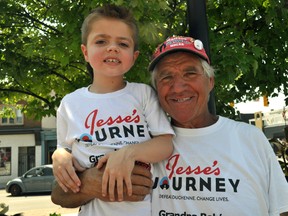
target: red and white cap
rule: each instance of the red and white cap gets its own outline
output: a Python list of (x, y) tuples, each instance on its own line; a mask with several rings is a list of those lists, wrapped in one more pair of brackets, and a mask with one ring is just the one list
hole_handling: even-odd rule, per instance
[(201, 40), (195, 39), (191, 37), (178, 36), (174, 36), (168, 38), (161, 44), (156, 48), (156, 50), (152, 56), (152, 59), (148, 67), (148, 71), (152, 71), (158, 62), (165, 56), (173, 52), (182, 51), (189, 52), (197, 55), (201, 58), (205, 60), (210, 64), (210, 62), (209, 58), (206, 53)]

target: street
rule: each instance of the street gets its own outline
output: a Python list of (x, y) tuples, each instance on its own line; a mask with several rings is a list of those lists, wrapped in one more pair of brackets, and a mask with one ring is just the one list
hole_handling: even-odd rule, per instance
[(5, 214), (10, 215), (12, 215), (18, 213), (23, 213), (24, 216), (49, 216), (49, 214), (58, 213), (56, 214), (61, 214), (61, 216), (73, 216), (78, 214), (76, 214), (78, 210), (79, 209), (69, 209), (63, 208), (52, 203), (50, 199), (50, 194), (48, 193), (43, 194), (38, 194), (24, 195), (16, 197), (12, 197), (11, 194), (6, 193), (5, 189), (0, 189), (0, 203), (4, 203), (9, 206), (9, 211)]

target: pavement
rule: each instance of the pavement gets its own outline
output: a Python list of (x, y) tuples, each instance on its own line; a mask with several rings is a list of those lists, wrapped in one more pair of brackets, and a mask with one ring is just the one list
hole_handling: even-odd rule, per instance
[[(18, 213), (22, 213), (22, 215), (20, 216), (51, 216), (49, 215), (54, 213), (58, 214), (54, 216), (58, 216), (59, 214), (62, 216), (77, 216), (78, 214), (78, 208), (63, 208), (60, 206), (55, 205), (55, 206), (48, 209), (47, 208), (43, 209), (35, 209), (27, 210), (23, 212), (14, 212), (8, 211), (7, 214), (12, 216), (13, 215)], [(1, 190), (5, 189), (5, 184), (0, 184), (0, 190), (3, 189)], [(53, 216), (55, 215), (50, 215)], [(0, 201), (1, 203), (1, 199)]]
[(14, 214), (18, 214), (21, 213), (21, 216), (60, 216), (58, 215), (65, 216), (77, 216), (78, 214), (78, 208), (63, 208), (59, 206), (51, 208), (37, 209), (26, 210), (22, 212), (18, 212), (8, 211), (6, 214), (13, 216)]
[[(78, 214), (78, 209), (70, 209), (60, 208), (56, 211), (50, 211), (46, 209), (44, 210), (32, 210), (23, 212), (21, 216), (48, 216), (54, 213), (58, 215), (57, 216), (60, 214), (62, 216), (77, 216)], [(8, 213), (10, 214), (9, 211)], [(51, 213), (46, 213), (49, 212)], [(53, 214), (52, 216), (54, 216)]]
[[(78, 209), (69, 209), (58, 207), (60, 208), (55, 211), (55, 209), (48, 210), (50, 209), (45, 209), (31, 210), (23, 212), (21, 216), (48, 216), (54, 213), (58, 215), (57, 216), (60, 214), (62, 216), (77, 216), (78, 214)], [(9, 212), (8, 213), (10, 216), (11, 214), (10, 212)], [(17, 214), (12, 212), (12, 214)], [(46, 213), (49, 212), (51, 213)], [(54, 216), (53, 214), (52, 216)]]
[[(65, 216), (77, 216), (78, 214), (78, 208), (73, 208), (71, 209), (67, 208), (63, 208), (59, 206), (58, 207), (41, 209), (36, 209), (26, 210), (22, 212), (16, 212), (8, 211), (6, 214), (13, 216), (14, 214), (18, 214), (21, 213), (21, 216), (60, 216), (58, 215)], [(52, 214), (55, 213), (54, 215)]]

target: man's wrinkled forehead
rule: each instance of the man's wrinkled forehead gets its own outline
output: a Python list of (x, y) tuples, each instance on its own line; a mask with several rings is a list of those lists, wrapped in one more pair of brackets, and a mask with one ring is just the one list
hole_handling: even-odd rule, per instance
[(168, 67), (177, 67), (181, 68), (186, 67), (191, 67), (189, 68), (195, 67), (202, 64), (201, 63), (200, 59), (198, 56), (191, 53), (181, 51), (177, 52), (169, 54), (161, 59), (156, 65), (157, 70)]

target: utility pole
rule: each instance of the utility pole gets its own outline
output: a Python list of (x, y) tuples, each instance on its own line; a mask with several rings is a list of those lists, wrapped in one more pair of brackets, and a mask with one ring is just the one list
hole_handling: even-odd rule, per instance
[[(211, 62), (210, 49), (209, 39), (208, 32), (208, 23), (206, 13), (206, 0), (187, 0), (187, 18), (189, 29), (189, 36), (202, 41), (206, 52)], [(212, 114), (216, 114), (215, 100), (215, 96), (214, 89), (210, 92), (210, 98), (208, 104), (209, 109)]]

